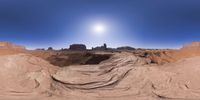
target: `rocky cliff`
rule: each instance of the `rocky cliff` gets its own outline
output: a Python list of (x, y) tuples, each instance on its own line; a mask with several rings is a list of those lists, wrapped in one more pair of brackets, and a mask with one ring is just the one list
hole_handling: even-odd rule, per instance
[(184, 45), (182, 49), (195, 48), (200, 48), (200, 42), (192, 42), (192, 43)]
[(25, 50), (25, 47), (23, 46), (13, 44), (9, 42), (0, 42), (0, 49), (6, 49), (19, 50)]

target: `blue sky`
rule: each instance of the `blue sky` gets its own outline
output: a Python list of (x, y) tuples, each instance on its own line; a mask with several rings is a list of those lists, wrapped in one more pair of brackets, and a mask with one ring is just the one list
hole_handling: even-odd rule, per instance
[[(23, 45), (29, 48), (38, 48), (51, 46), (55, 48), (65, 48), (74, 43), (85, 43), (89, 48), (106, 43), (111, 47), (123, 46), (127, 45), (135, 47), (150, 48), (178, 48), (187, 43), (194, 41), (200, 41), (200, 0), (0, 0), (0, 41), (8, 41)], [(99, 36), (92, 33), (90, 28), (98, 23), (103, 23), (107, 30), (103, 36)]]

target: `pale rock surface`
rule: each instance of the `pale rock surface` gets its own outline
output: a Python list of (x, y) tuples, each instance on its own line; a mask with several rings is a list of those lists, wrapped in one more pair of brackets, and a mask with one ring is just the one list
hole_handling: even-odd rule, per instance
[(0, 61), (1, 65), (0, 72), (0, 81), (1, 79), (0, 86), (0, 96), (1, 98), (6, 97), (11, 97), (16, 98), (14, 97), (33, 96), (39, 96), (37, 95), (43, 96), (47, 95), (53, 90), (51, 90), (53, 83), (53, 81), (51, 77), (52, 74), (55, 73), (58, 68), (39, 58), (35, 57), (31, 55), (23, 54), (19, 54), (15, 55), (12, 55), (0, 56)]
[(189, 58), (178, 61), (178, 62), (162, 65), (146, 64), (146, 59), (136, 57), (130, 53), (123, 53), (121, 54), (117, 54), (113, 56), (110, 60), (103, 62), (99, 65), (95, 65), (73, 66), (67, 67), (58, 72), (53, 76), (55, 80), (63, 84), (66, 89), (69, 89), (65, 96), (69, 97), (73, 100), (80, 98), (87, 100), (147, 100), (152, 100), (169, 99), (175, 100), (179, 99), (188, 100), (192, 99), (196, 100), (200, 99), (200, 85), (199, 87), (200, 80), (199, 75), (200, 77), (200, 57)]
[(162, 65), (152, 64), (147, 63), (149, 59), (142, 58), (135, 56), (131, 53), (122, 53), (116, 53), (108, 60), (104, 61), (97, 65), (82, 65), (70, 66), (63, 68), (59, 68), (50, 64), (42, 59), (25, 54), (12, 55), (6, 56), (0, 56), (1, 69), (0, 70), (0, 98), (6, 100), (74, 100), (164, 100), (200, 100), (200, 77), (200, 57), (185, 58), (175, 62)]

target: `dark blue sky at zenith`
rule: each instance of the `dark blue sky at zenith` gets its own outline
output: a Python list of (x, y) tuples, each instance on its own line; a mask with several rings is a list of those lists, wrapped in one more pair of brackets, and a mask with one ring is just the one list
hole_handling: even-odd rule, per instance
[[(187, 43), (194, 41), (200, 41), (200, 0), (0, 0), (0, 41), (8, 41), (23, 45), (29, 48), (38, 48), (51, 46), (57, 48), (68, 47), (68, 45), (75, 43), (85, 43), (89, 48), (106, 43), (111, 47), (123, 46), (130, 45), (128, 46), (147, 48), (178, 48)], [(99, 22), (103, 23), (107, 27), (107, 31), (104, 36), (98, 36), (91, 33), (89, 28), (94, 24)]]

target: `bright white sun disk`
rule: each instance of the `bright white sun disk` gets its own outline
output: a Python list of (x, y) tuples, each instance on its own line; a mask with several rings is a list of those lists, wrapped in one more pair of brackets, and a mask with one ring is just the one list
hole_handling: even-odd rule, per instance
[(105, 25), (101, 24), (97, 24), (92, 27), (93, 33), (98, 35), (103, 34), (105, 33), (106, 29)]

